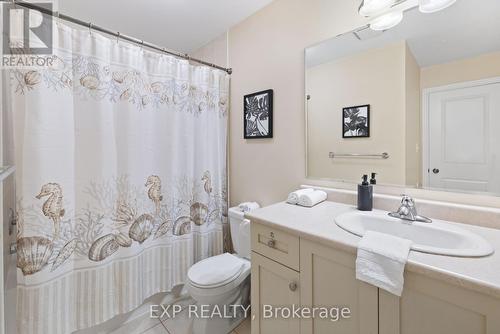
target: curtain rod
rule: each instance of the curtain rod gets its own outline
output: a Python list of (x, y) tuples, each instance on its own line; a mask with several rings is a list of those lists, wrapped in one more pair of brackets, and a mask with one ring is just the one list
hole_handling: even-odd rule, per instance
[(191, 61), (224, 71), (230, 75), (232, 74), (232, 68), (227, 68), (192, 57), (187, 54), (168, 50), (159, 46), (118, 32), (114, 32), (105, 28), (95, 25), (90, 22), (86, 22), (70, 16), (57, 12), (52, 11), (34, 4), (22, 1), (12, 0), (13, 4), (23, 7), (39, 11), (45, 14), (82, 26), (89, 28), (91, 32), (93, 30), (113, 36), (126, 41), (144, 46), (154, 50), (168, 54), (173, 56)]

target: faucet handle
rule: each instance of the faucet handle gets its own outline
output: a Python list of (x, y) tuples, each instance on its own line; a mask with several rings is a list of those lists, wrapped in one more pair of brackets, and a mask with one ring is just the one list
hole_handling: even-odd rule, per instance
[(433, 221), (426, 217), (418, 215), (414, 199), (410, 196), (405, 194), (401, 194), (402, 198), (400, 207), (399, 207), (397, 212), (393, 212), (389, 213), (389, 216), (406, 220), (411, 221), (415, 221), (427, 223), (431, 223)]
[(414, 206), (414, 201), (412, 197), (408, 195), (404, 194), (400, 195), (402, 196), (401, 204), (403, 204), (409, 206)]

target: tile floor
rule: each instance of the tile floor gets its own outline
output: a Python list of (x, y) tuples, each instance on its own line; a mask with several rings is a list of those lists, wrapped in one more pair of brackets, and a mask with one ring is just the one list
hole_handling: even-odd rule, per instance
[[(132, 334), (130, 333), (139, 334), (192, 334), (192, 320), (188, 319), (187, 314), (187, 306), (194, 301), (192, 299), (189, 299), (178, 302), (185, 309), (174, 318), (160, 319), (154, 319), (146, 317), (135, 323), (131, 326), (127, 326), (127, 330), (119, 330), (112, 333), (113, 334)], [(234, 330), (230, 334), (250, 334), (250, 321), (248, 317)]]

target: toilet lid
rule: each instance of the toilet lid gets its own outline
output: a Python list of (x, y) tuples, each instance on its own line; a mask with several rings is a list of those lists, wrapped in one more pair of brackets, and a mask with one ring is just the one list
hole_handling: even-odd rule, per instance
[(188, 271), (188, 279), (194, 284), (201, 287), (215, 287), (227, 284), (239, 276), (244, 266), (244, 262), (239, 258), (229, 253), (225, 253), (220, 255), (214, 256), (203, 260), (193, 265)]

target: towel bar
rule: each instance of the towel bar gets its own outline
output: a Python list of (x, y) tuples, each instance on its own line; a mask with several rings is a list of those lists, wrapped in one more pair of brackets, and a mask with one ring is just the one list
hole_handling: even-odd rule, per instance
[(333, 159), (334, 158), (376, 158), (387, 159), (391, 156), (386, 152), (384, 152), (380, 154), (358, 154), (356, 153), (340, 154), (332, 152), (329, 152), (329, 158)]

